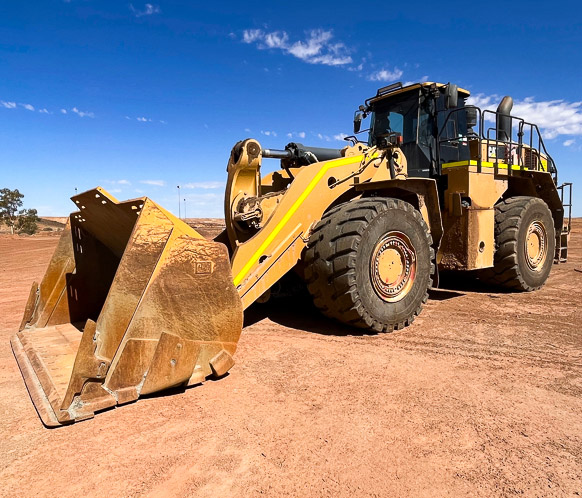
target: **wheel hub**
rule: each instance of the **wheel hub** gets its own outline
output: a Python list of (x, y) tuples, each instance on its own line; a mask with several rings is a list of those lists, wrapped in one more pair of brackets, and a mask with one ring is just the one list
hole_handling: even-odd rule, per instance
[(525, 253), (527, 266), (534, 271), (540, 271), (543, 267), (547, 257), (548, 244), (547, 235), (544, 225), (539, 221), (533, 221), (528, 228), (527, 234), (525, 240)]
[(416, 274), (416, 253), (410, 241), (406, 235), (400, 232), (393, 231), (386, 234), (379, 240), (372, 254), (370, 267), (372, 286), (380, 298), (388, 302), (397, 302), (406, 296), (413, 285)]

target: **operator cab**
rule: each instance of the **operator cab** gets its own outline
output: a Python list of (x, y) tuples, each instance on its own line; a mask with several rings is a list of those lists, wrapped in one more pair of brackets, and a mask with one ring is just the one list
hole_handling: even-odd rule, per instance
[(361, 121), (369, 115), (370, 121), (368, 145), (384, 148), (386, 141), (398, 143), (408, 162), (408, 171), (411, 176), (428, 177), (439, 175), (443, 163), (470, 159), (470, 154), (467, 140), (460, 137), (466, 137), (468, 132), (466, 112), (452, 112), (464, 106), (469, 92), (450, 84), (425, 83), (415, 84), (403, 87), (401, 82), (377, 90), (377, 95), (364, 103), (356, 113), (354, 121), (354, 132), (360, 132)]

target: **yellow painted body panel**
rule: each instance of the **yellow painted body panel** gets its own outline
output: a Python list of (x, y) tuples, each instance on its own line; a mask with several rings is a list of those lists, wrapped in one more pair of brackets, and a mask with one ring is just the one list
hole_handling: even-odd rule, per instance
[[(437, 256), (437, 261), (442, 268), (469, 270), (492, 267), (494, 260), (495, 242), (494, 229), (495, 205), (508, 187), (507, 174), (494, 175), (495, 170), (486, 166), (478, 173), (477, 161), (462, 161), (443, 165), (443, 173), (448, 176), (448, 186), (444, 194), (443, 224), (444, 228), (443, 240)], [(470, 199), (470, 205), (462, 206), (461, 202), (463, 198)]]

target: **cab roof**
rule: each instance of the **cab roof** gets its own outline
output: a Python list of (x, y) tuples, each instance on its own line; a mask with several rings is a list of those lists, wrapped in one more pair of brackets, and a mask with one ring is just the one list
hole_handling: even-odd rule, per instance
[[(366, 105), (383, 99), (389, 96), (391, 97), (400, 94), (409, 92), (424, 87), (435, 85), (439, 88), (446, 87), (447, 84), (431, 82), (425, 82), (410, 84), (412, 85), (403, 86), (401, 82), (398, 82), (378, 89), (376, 96), (368, 99), (367, 98)], [(458, 93), (464, 97), (468, 97), (471, 93), (467, 90), (462, 88), (458, 88)]]

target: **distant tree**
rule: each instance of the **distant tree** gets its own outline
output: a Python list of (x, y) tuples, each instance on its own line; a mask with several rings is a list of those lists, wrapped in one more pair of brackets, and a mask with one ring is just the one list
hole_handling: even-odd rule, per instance
[(20, 233), (26, 233), (30, 235), (35, 234), (38, 228), (37, 223), (39, 220), (36, 209), (23, 209), (19, 211), (17, 220), (15, 224), (15, 229)]
[(24, 195), (20, 193), (18, 189), (12, 190), (4, 188), (0, 190), (0, 217), (5, 224), (10, 227), (11, 233), (14, 234), (14, 229), (18, 216), (18, 211), (22, 204), (22, 199)]
[(0, 190), (0, 221), (9, 226), (12, 234), (14, 234), (15, 229), (20, 232), (32, 234), (36, 232), (37, 228), (36, 222), (38, 221), (37, 211), (34, 209), (20, 209), (23, 203), (21, 199), (25, 196), (20, 193), (18, 189), (12, 190), (4, 188)]

